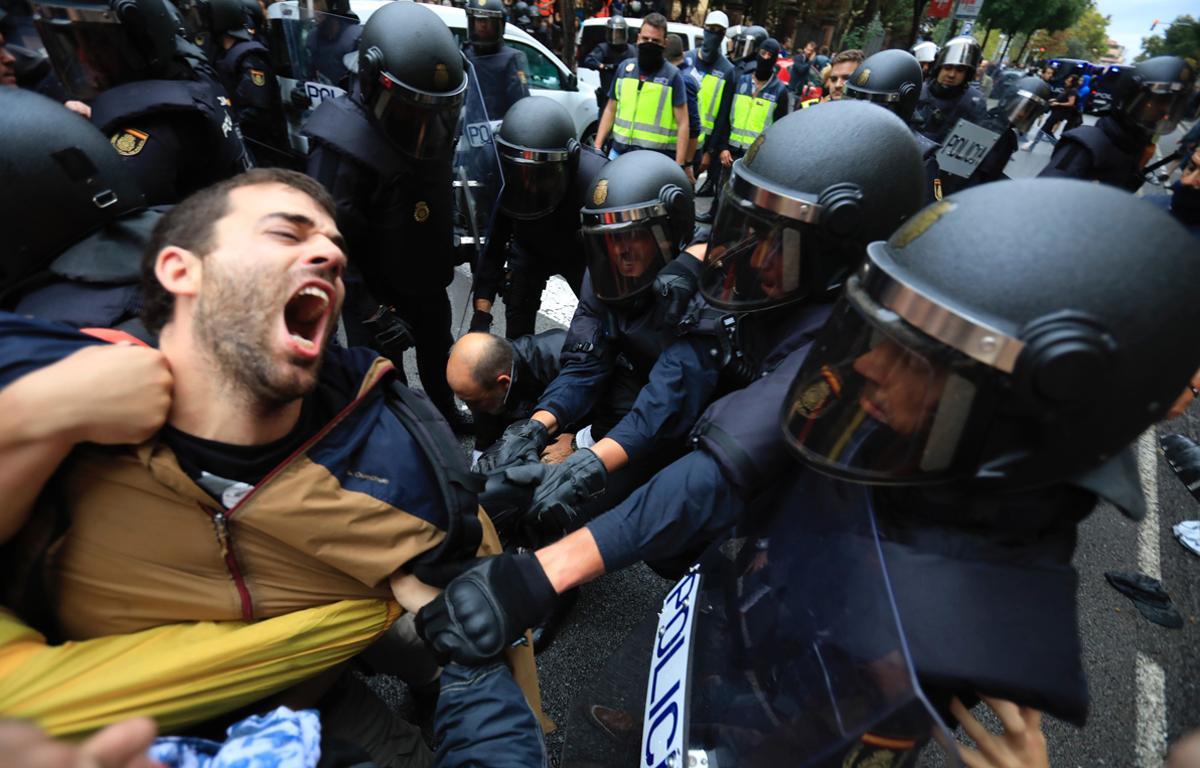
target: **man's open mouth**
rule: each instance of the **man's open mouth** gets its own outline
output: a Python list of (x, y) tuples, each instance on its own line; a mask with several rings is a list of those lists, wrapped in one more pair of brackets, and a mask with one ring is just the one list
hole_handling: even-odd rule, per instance
[(332, 306), (333, 290), (328, 284), (321, 281), (313, 281), (305, 284), (289, 299), (284, 309), (284, 320), (290, 348), (304, 357), (316, 357), (325, 338), (328, 320)]

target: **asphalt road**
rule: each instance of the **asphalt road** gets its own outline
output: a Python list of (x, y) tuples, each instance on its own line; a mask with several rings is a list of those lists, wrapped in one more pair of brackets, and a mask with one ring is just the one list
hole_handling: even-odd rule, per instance
[[(1158, 450), (1156, 435), (1150, 433), (1139, 442), (1143, 485), (1152, 511), (1143, 523), (1134, 523), (1106, 504), (1098, 509), (1081, 525), (1075, 563), (1080, 575), (1079, 600), (1080, 624), (1093, 703), (1088, 723), (1083, 729), (1050, 719), (1045, 724), (1052, 766), (1134, 766), (1141, 768), (1160, 767), (1167, 743), (1200, 723), (1200, 558), (1185, 550), (1172, 536), (1171, 527), (1180, 520), (1200, 518), (1200, 507), (1173, 474)], [(594, 678), (631, 628), (656, 607), (671, 585), (641, 566), (624, 573), (607, 576), (582, 589), (581, 597), (553, 646), (538, 658), (546, 712), (564, 726), (569, 705), (587, 681)], [(1141, 571), (1161, 580), (1186, 621), (1182, 630), (1167, 630), (1144, 620), (1130, 601), (1111, 588), (1104, 579), (1105, 571)], [(574, 304), (564, 283), (555, 282), (546, 295), (539, 330), (568, 322)], [(1042, 143), (1031, 152), (1018, 152), (1010, 164), (1008, 174), (1016, 178), (1036, 175), (1050, 156), (1050, 145)], [(1157, 427), (1156, 433), (1178, 432), (1200, 440), (1200, 405), (1177, 420)], [(461, 320), (465, 331), (468, 279), (459, 273), (451, 287), (456, 327)], [(563, 728), (546, 739), (552, 762), (556, 766), (564, 737)], [(388, 681), (376, 681), (375, 688), (393, 704), (404, 697)], [(1182, 131), (1160, 141), (1160, 153), (1171, 152)], [(497, 310), (496, 332), (503, 333), (503, 311)], [(1080, 242), (1081, 252), (1104, 245)], [(412, 381), (417, 379), (411, 359), (406, 366)], [(1142, 193), (1160, 191), (1148, 185)]]

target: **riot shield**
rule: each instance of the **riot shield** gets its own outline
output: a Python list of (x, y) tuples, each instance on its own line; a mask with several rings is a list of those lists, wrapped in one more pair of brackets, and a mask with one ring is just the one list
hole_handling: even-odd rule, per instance
[(500, 122), (490, 120), (474, 69), (468, 58), (464, 57), (464, 66), (467, 73), (468, 82), (454, 158), (454, 181), (456, 210), (455, 237), (460, 262), (469, 261), (474, 268), (485, 247), (491, 228), (492, 220), (503, 186), (503, 179), (493, 137)]
[[(563, 765), (722, 768), (770, 766), (911, 766), (940, 757), (941, 765), (959, 765), (954, 740), (919, 688), (898, 616), (866, 489), (802, 472), (782, 483), (772, 501), (756, 506), (760, 522), (712, 550), (670, 591), (656, 620), (642, 624), (614, 657), (600, 682), (572, 710)], [(620, 656), (642, 665), (637, 685), (629, 686), (629, 666)]]
[(996, 143), (1000, 136), (1000, 131), (994, 130), (994, 126), (977, 125), (961, 118), (947, 136), (937, 154), (938, 165), (941, 171), (964, 179), (968, 178), (975, 172)]
[(301, 3), (296, 0), (283, 0), (268, 6), (268, 15), (271, 20), (271, 51), (278, 78), (291, 148), (297, 155), (306, 156), (309, 149), (307, 138), (301, 135), (302, 126), (313, 110), (325, 99), (332, 99), (344, 94), (350, 85), (362, 26), (357, 18), (338, 15), (314, 9), (311, 2)]

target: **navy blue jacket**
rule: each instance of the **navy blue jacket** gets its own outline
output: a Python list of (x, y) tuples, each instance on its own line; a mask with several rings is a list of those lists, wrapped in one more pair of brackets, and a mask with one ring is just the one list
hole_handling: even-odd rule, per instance
[(468, 43), (462, 50), (473, 66), (490, 120), (502, 120), (509, 108), (520, 99), (530, 95), (528, 84), (528, 66), (525, 54), (511, 47), (502, 45), (498, 51), (486, 54), (478, 52)]

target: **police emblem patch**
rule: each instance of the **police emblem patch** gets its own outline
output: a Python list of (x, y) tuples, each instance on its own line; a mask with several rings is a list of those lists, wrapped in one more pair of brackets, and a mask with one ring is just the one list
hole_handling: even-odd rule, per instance
[(597, 184), (593, 193), (593, 205), (600, 206), (604, 204), (607, 198), (607, 194), (608, 184), (607, 179), (600, 179)]
[(626, 65), (625, 70), (628, 74), (628, 72), (632, 72), (635, 68), (636, 65), (631, 62)]
[(251, 69), (250, 72), (251, 80), (254, 85), (262, 88), (266, 83), (265, 72), (260, 70)]
[(859, 744), (847, 756), (843, 762), (843, 768), (891, 768), (896, 764), (897, 754), (890, 750), (865, 747)]
[(864, 68), (856, 80), (857, 85), (861, 86), (865, 86), (869, 80), (871, 72), (870, 68)]
[(143, 132), (132, 129), (124, 129), (110, 137), (110, 143), (121, 156), (135, 156), (143, 150), (149, 135)]
[(516, 72), (518, 78), (523, 85), (527, 85), (527, 76), (524, 70), (518, 69)]
[(445, 63), (437, 63), (434, 69), (433, 78), (434, 88), (443, 89), (448, 85), (449, 79), (449, 74)]
[(415, 220), (419, 223), (424, 223), (430, 217), (430, 209), (428, 205), (425, 201), (418, 201), (415, 206), (413, 215)]
[(798, 417), (804, 419), (814, 419), (820, 416), (822, 412), (829, 403), (840, 396), (842, 385), (840, 377), (828, 366), (822, 366), (820, 377), (810, 383), (793, 404), (789, 420)]

